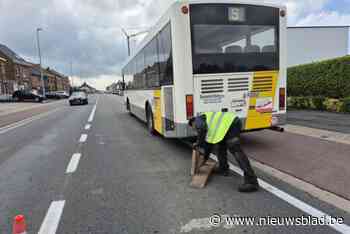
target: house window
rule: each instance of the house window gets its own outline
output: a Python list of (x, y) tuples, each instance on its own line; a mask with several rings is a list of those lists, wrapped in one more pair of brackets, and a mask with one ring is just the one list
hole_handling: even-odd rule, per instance
[(18, 66), (16, 66), (15, 72), (16, 76), (20, 76), (20, 67)]
[(0, 74), (3, 79), (5, 79), (6, 72), (5, 69), (5, 63), (2, 63), (1, 61), (0, 66)]

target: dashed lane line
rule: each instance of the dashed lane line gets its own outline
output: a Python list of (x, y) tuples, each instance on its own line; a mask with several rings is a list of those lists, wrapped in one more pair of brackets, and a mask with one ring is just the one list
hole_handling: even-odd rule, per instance
[(68, 165), (66, 170), (66, 174), (70, 174), (75, 172), (76, 171), (79, 164), (80, 158), (81, 158), (81, 154), (79, 153), (74, 153)]
[(80, 144), (81, 143), (87, 142), (86, 141), (88, 137), (88, 135), (86, 134), (82, 134), (79, 140)]
[[(65, 200), (62, 200), (58, 201), (53, 201), (50, 206), (47, 212), (43, 222), (38, 233), (39, 234), (55, 234), (57, 230), (63, 211), (65, 204)], [(77, 170), (81, 156), (82, 156), (81, 153), (77, 153), (73, 154), (71, 159), (68, 165), (66, 170), (66, 174), (70, 174), (75, 172)], [(93, 121), (97, 106), (98, 100), (98, 98), (89, 117), (89, 122)], [(83, 143), (87, 141), (88, 135), (86, 134), (81, 134), (79, 141), (81, 143)], [(89, 130), (91, 128), (91, 124), (88, 124), (85, 126), (85, 130)]]
[(57, 230), (63, 211), (65, 204), (65, 200), (60, 200), (62, 201), (53, 201), (50, 205), (43, 222), (39, 230), (38, 234), (55, 234)]
[(88, 122), (91, 123), (93, 121), (97, 107), (99, 97), (98, 99), (97, 97), (96, 103), (93, 108), (89, 117)]
[[(262, 188), (283, 200), (284, 201), (308, 214), (314, 216), (312, 217), (322, 218), (327, 217), (327, 219), (331, 219), (331, 216), (319, 210), (289, 194), (277, 188), (261, 179), (259, 179), (259, 183), (261, 188)], [(350, 233), (350, 226), (349, 226), (345, 224), (329, 224), (328, 226), (341, 233)], [(231, 170), (240, 175), (243, 176), (243, 173), (241, 169), (229, 162), (229, 166)], [(214, 160), (218, 161), (216, 156), (212, 154), (211, 155), (210, 157)]]

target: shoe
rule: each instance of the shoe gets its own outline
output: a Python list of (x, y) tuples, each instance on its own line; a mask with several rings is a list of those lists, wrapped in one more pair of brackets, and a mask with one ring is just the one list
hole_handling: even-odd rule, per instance
[(259, 190), (259, 186), (257, 178), (256, 177), (251, 179), (245, 178), (243, 184), (239, 186), (238, 191), (244, 193), (248, 193), (255, 192)]

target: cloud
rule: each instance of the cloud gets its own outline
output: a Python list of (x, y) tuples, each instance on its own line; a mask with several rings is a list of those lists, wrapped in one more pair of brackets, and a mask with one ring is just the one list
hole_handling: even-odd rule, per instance
[(75, 86), (80, 86), (85, 82), (86, 82), (90, 85), (96, 88), (96, 89), (103, 90), (108, 86), (115, 82), (116, 82), (122, 78), (120, 76), (110, 75), (101, 75), (93, 78), (91, 78), (85, 79), (78, 76), (74, 76), (70, 78), (70, 80), (74, 87)]
[(350, 23), (350, 14), (341, 14), (337, 12), (333, 11), (332, 12), (326, 11), (322, 11), (320, 12), (311, 14), (302, 19), (300, 19), (297, 23), (298, 26), (313, 25), (325, 26), (330, 25), (349, 25)]

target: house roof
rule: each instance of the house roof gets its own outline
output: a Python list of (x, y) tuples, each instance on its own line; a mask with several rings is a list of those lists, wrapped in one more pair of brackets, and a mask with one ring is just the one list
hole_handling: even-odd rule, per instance
[(92, 90), (96, 90), (96, 89), (89, 85), (85, 82), (78, 88), (88, 88)]
[(55, 75), (59, 77), (59, 78), (63, 78), (66, 77), (62, 74), (53, 69), (49, 68), (47, 68), (47, 71), (50, 72), (50, 73)]
[(0, 51), (4, 54), (15, 63), (26, 66), (31, 66), (31, 64), (27, 62), (21, 57), (9, 48), (6, 46), (2, 44), (0, 44)]

